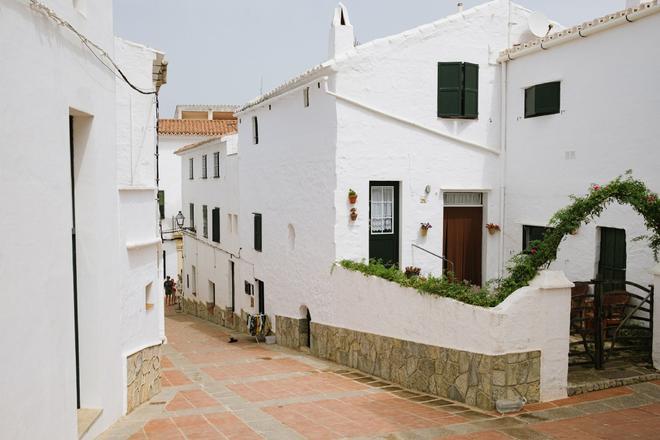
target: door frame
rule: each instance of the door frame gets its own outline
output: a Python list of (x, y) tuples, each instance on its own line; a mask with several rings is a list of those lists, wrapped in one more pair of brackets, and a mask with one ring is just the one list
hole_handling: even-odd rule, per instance
[[(368, 206), (369, 204), (368, 219), (368, 253), (369, 261), (372, 257), (372, 252), (371, 247), (372, 237), (384, 236), (388, 236), (391, 234), (371, 234), (371, 221), (372, 217), (371, 208), (371, 195), (372, 187), (377, 186), (392, 186), (394, 190), (393, 199), (393, 234), (396, 240), (395, 253), (396, 264), (394, 266), (400, 269), (401, 263), (401, 226), (400, 228), (401, 218), (400, 181), (385, 181), (376, 180), (372, 181), (369, 181)], [(378, 240), (378, 238), (373, 239)]]

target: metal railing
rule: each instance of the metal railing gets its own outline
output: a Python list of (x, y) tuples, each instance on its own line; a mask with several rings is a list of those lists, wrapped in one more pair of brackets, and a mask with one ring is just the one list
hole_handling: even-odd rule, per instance
[[(411, 246), (429, 254), (444, 261), (445, 262), (451, 267), (450, 272), (454, 273), (454, 263), (445, 257), (432, 252), (413, 243)], [(443, 271), (444, 273), (444, 268)]]

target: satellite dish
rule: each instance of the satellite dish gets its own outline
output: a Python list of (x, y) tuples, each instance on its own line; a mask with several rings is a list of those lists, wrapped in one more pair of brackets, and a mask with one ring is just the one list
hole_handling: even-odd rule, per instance
[(547, 17), (543, 14), (539, 12), (532, 12), (528, 17), (528, 25), (530, 30), (535, 36), (540, 37), (545, 37), (548, 33), (552, 26), (550, 22)]

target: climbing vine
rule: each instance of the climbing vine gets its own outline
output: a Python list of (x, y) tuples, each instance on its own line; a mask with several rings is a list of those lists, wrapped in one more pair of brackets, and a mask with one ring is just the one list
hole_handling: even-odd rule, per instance
[(642, 216), (650, 233), (636, 239), (647, 239), (657, 262), (660, 249), (660, 202), (657, 194), (650, 191), (644, 183), (632, 177), (632, 172), (628, 171), (624, 176), (620, 176), (605, 185), (592, 184), (588, 194), (581, 197), (571, 196), (572, 203), (554, 214), (549, 223), (549, 227), (542, 240), (531, 242), (527, 249), (512, 258), (508, 267), (509, 276), (498, 281), (495, 293), (499, 302), (516, 290), (527, 285), (535, 277), (539, 270), (546, 268), (557, 258), (557, 253), (562, 240), (568, 235), (578, 230), (581, 225), (588, 223), (600, 215), (607, 206), (614, 202), (629, 205)]

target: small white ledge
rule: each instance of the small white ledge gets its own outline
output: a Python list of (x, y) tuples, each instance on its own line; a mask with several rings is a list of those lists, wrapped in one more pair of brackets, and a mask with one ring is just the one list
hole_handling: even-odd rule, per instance
[(563, 271), (558, 271), (542, 270), (529, 284), (529, 286), (544, 290), (551, 289), (571, 288), (574, 287), (574, 283), (567, 279)]
[(118, 186), (118, 191), (139, 191), (150, 192), (154, 192), (158, 189), (156, 187), (144, 186)]
[(161, 239), (159, 237), (155, 237), (155, 238), (149, 240), (141, 241), (127, 242), (125, 247), (129, 250), (133, 250), (146, 247), (152, 246), (161, 243)]

